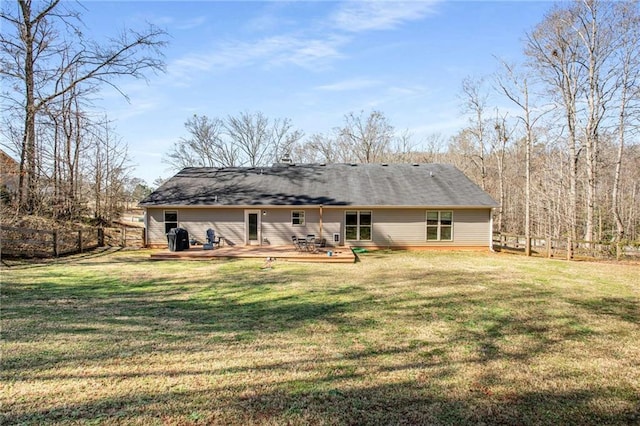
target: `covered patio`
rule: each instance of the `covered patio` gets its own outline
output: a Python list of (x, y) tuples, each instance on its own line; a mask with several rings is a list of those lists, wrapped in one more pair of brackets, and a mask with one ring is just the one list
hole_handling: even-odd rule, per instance
[(202, 246), (192, 246), (188, 250), (178, 251), (160, 250), (150, 255), (152, 260), (209, 260), (219, 258), (258, 258), (262, 259), (273, 258), (280, 260), (295, 262), (340, 263), (354, 263), (357, 257), (349, 247), (323, 248), (316, 252), (301, 251), (296, 249), (293, 245), (287, 246), (230, 246), (226, 245), (212, 250), (203, 250)]

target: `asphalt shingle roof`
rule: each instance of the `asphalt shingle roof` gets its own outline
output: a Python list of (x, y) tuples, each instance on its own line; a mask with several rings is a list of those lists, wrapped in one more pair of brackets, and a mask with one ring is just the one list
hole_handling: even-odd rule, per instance
[(310, 164), (296, 165), (282, 164), (271, 167), (241, 168), (185, 168), (140, 202), (142, 207), (165, 206), (280, 206), (284, 205), (305, 206), (399, 206), (498, 207), (497, 202), (452, 165), (438, 164)]

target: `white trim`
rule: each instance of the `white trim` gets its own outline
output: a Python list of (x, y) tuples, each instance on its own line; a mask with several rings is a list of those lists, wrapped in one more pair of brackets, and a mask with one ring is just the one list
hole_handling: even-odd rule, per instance
[[(175, 212), (176, 218), (176, 228), (180, 227), (179, 217), (179, 213), (178, 209), (172, 208), (170, 209), (163, 209), (163, 215), (162, 217), (163, 221), (163, 225), (165, 233), (167, 232), (166, 225), (167, 221), (166, 220), (166, 213), (169, 212)], [(169, 221), (169, 223), (174, 223), (173, 221)]]
[(489, 214), (489, 248), (491, 252), (494, 252), (493, 245), (493, 212), (492, 210)]
[[(245, 245), (262, 245), (261, 219), (262, 215), (262, 210), (256, 209), (244, 209), (244, 237)], [(256, 214), (257, 218), (257, 240), (249, 240), (249, 214)]]
[[(299, 209), (292, 209), (291, 212), (290, 216), (291, 222), (290, 220), (291, 226), (298, 227), (305, 226), (306, 224), (306, 214), (305, 210)], [(300, 214), (298, 218), (298, 219), (302, 218), (302, 223), (296, 224), (293, 223), (294, 216), (293, 218), (294, 213), (302, 213), (301, 217)]]
[[(367, 209), (359, 210), (351, 208), (344, 209), (344, 226), (345, 244), (348, 242), (374, 242), (373, 233), (373, 222), (374, 222), (372, 209)], [(350, 212), (356, 212), (357, 218), (357, 224), (355, 225), (357, 230), (357, 239), (347, 239), (347, 226), (355, 226), (353, 225), (347, 225), (346, 216)], [(364, 240), (360, 238), (360, 230), (361, 226), (366, 226), (368, 225), (361, 225), (360, 221), (361, 213), (369, 213), (371, 221), (371, 223), (368, 227), (370, 228), (370, 239)]]
[(144, 247), (148, 247), (149, 241), (148, 243), (149, 237), (149, 230), (148, 217), (149, 217), (147, 208), (144, 208), (143, 222), (145, 230), (144, 237)]
[[(425, 212), (425, 242), (430, 243), (435, 243), (440, 242), (447, 243), (451, 243), (455, 241), (454, 232), (455, 225), (454, 216), (454, 210), (445, 209), (441, 210), (427, 209)], [(443, 227), (442, 223), (442, 213), (451, 213), (451, 239), (441, 239), (441, 232)], [(433, 212), (438, 214), (438, 225), (431, 225), (431, 227), (437, 227), (437, 239), (433, 240), (428, 239), (428, 229), (430, 225), (428, 225), (428, 216), (429, 212)]]

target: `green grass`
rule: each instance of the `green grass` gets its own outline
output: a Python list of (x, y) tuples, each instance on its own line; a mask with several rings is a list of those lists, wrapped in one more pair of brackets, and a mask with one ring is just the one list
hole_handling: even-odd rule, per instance
[(276, 263), (273, 270), (260, 270), (261, 260), (149, 262), (147, 251), (74, 258), (49, 264), (15, 266), (2, 268), (2, 424), (338, 424), (587, 424), (640, 424), (640, 267), (631, 265), (570, 262), (481, 253), (372, 253), (361, 255), (362, 262), (352, 265)]

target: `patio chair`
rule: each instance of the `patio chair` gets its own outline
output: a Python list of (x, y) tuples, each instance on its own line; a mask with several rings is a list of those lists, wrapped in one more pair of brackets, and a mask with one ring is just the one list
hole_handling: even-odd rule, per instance
[(317, 252), (315, 244), (316, 237), (315, 239), (315, 234), (308, 234), (306, 238), (306, 245), (307, 251), (314, 252), (314, 253)]
[(292, 236), (292, 240), (294, 247), (297, 251), (304, 251), (306, 248), (306, 241), (298, 239), (296, 236)]
[(319, 239), (321, 238), (318, 238), (314, 240), (315, 251), (317, 252), (321, 248), (325, 248), (326, 246), (326, 240), (325, 238)]
[(220, 237), (216, 237), (215, 235), (215, 231), (213, 229), (209, 228), (206, 232), (207, 236), (207, 243), (211, 244), (214, 248), (216, 246), (220, 247), (220, 241), (221, 243)]

